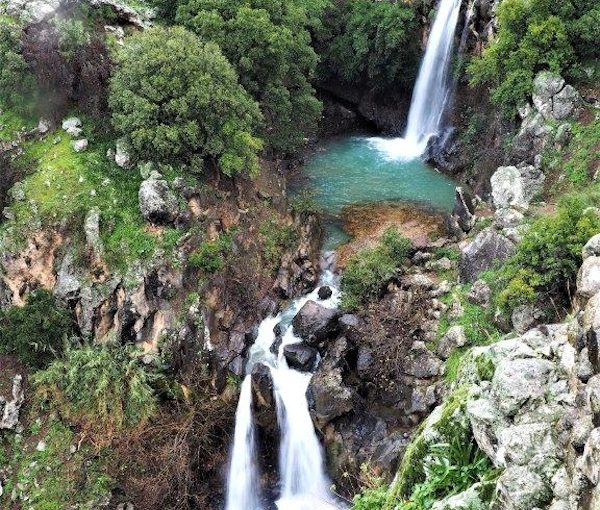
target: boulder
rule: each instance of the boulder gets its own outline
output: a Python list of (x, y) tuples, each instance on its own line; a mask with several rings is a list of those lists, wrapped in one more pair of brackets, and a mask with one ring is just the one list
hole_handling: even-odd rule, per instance
[(373, 368), (374, 362), (373, 354), (371, 349), (365, 346), (361, 346), (358, 348), (357, 363), (357, 370), (358, 376), (362, 379), (368, 379), (371, 373)]
[(72, 117), (65, 119), (62, 123), (62, 129), (72, 136), (77, 137), (81, 135), (82, 131), (82, 123), (80, 119), (76, 117)]
[(543, 507), (551, 497), (551, 489), (541, 476), (525, 466), (511, 466), (504, 471), (500, 476), (497, 482), (497, 493), (503, 504), (502, 508), (505, 510), (532, 510), (539, 507)]
[(461, 229), (465, 232), (469, 232), (473, 227), (476, 221), (475, 208), (472, 197), (461, 187), (457, 187), (455, 191), (455, 202), (453, 212), (453, 214), (457, 221)]
[(74, 151), (79, 153), (84, 151), (87, 150), (89, 143), (87, 139), (79, 139), (81, 140), (76, 140), (71, 142), (71, 145)]
[(442, 363), (426, 346), (423, 342), (418, 341), (413, 343), (409, 353), (404, 363), (403, 369), (406, 374), (418, 378), (431, 378), (440, 374)]
[(491, 190), (494, 206), (498, 209), (507, 208), (511, 208), (519, 210), (527, 210), (532, 199), (543, 190), (543, 184), (545, 180), (544, 174), (533, 166), (529, 165), (525, 165), (520, 167), (512, 166), (499, 167), (490, 179), (491, 185)]
[(339, 318), (338, 322), (341, 332), (346, 335), (351, 335), (357, 332), (361, 322), (360, 318), (356, 315), (352, 314), (344, 314)]
[(534, 81), (534, 88), (532, 98), (535, 107), (547, 121), (558, 121), (565, 120), (575, 115), (581, 104), (581, 98), (578, 92), (570, 85), (565, 85), (565, 81), (561, 76), (546, 72), (541, 72), (536, 77)]
[(436, 501), (431, 508), (431, 510), (483, 510), (489, 506), (489, 504), (483, 502), (480, 494), (484, 487), (480, 483), (476, 483), (464, 491), (458, 494), (445, 498), (440, 501)]
[(145, 28), (149, 25), (148, 21), (143, 18), (139, 12), (120, 1), (112, 0), (89, 0), (90, 5), (93, 7), (110, 9), (117, 19), (124, 23), (130, 24), (138, 28)]
[(302, 344), (291, 344), (285, 346), (283, 349), (284, 356), (290, 367), (301, 371), (308, 372), (313, 370), (317, 361), (318, 351), (312, 347)]
[(576, 89), (570, 85), (566, 85), (559, 93), (554, 96), (553, 100), (552, 115), (553, 119), (559, 121), (574, 117), (579, 109), (582, 101), (580, 96)]
[(9, 0), (6, 6), (6, 13), (13, 16), (19, 16), (24, 22), (36, 24), (40, 23), (52, 17), (60, 5), (61, 0)]
[(530, 162), (532, 159), (532, 155), (540, 154), (545, 148), (549, 142), (552, 135), (552, 128), (546, 124), (544, 118), (539, 112), (528, 114), (522, 123), (520, 130), (514, 138), (512, 144), (511, 156), (513, 160), (517, 162), (526, 161)]
[(111, 157), (119, 167), (124, 169), (128, 169), (132, 167), (132, 160), (130, 155), (127, 149), (125, 142), (121, 140), (119, 140), (116, 145), (116, 149), (113, 154), (111, 152)]
[(176, 198), (166, 180), (150, 178), (141, 183), (138, 195), (140, 209), (143, 216), (146, 220), (154, 224), (167, 224), (173, 222), (177, 214), (178, 207)]
[(24, 402), (24, 396), (23, 379), (21, 375), (17, 374), (13, 379), (12, 392), (12, 400), (6, 400), (0, 396), (0, 430), (15, 430), (19, 422), (19, 416), (20, 410)]
[(86, 245), (89, 251), (94, 254), (94, 256), (98, 258), (102, 256), (104, 251), (103, 245), (100, 236), (100, 209), (94, 206), (86, 215), (84, 223), (84, 230), (86, 241)]
[(331, 370), (319, 370), (312, 378), (308, 390), (308, 399), (312, 414), (318, 426), (322, 427), (334, 419), (347, 413), (353, 409), (353, 394), (351, 390), (343, 384), (341, 369), (335, 368)]
[(449, 328), (440, 341), (437, 350), (437, 352), (441, 359), (447, 360), (456, 348), (465, 346), (468, 342), (468, 340), (463, 326), (457, 325)]
[(332, 295), (332, 289), (328, 286), (324, 286), (320, 288), (319, 287), (318, 294), (319, 299), (324, 300), (329, 299)]
[(498, 233), (496, 230), (490, 227), (480, 232), (473, 241), (462, 250), (459, 265), (460, 278), (464, 282), (474, 282), (480, 274), (485, 271), (492, 268), (498, 262), (507, 259), (515, 252), (515, 244), (507, 238)]
[(600, 483), (600, 428), (595, 428), (590, 434), (589, 438), (586, 443), (582, 457), (577, 462), (577, 469), (588, 479), (591, 484), (595, 486)]
[(584, 299), (588, 299), (592, 297), (600, 291), (600, 257), (596, 256), (589, 256), (584, 260), (577, 277), (577, 294)]
[(595, 256), (600, 256), (600, 234), (597, 234), (588, 240), (588, 241), (583, 248), (582, 252), (582, 256), (584, 260), (590, 257)]
[(292, 321), (295, 334), (306, 340), (309, 344), (314, 346), (327, 339), (333, 337), (338, 330), (338, 311), (327, 308), (310, 299), (300, 310)]
[(511, 322), (515, 331), (521, 335), (531, 329), (541, 321), (544, 317), (543, 311), (532, 305), (523, 305), (516, 308), (512, 313), (511, 318)]
[(251, 377), (252, 390), (256, 422), (262, 427), (275, 433), (277, 430), (277, 423), (276, 408), (273, 393), (273, 383), (270, 369), (264, 365), (259, 363), (252, 368)]
[(491, 290), (488, 284), (481, 280), (477, 280), (472, 286), (466, 296), (468, 301), (474, 304), (479, 305), (483, 307), (488, 307), (490, 302), (491, 296)]
[(496, 210), (494, 218), (494, 225), (500, 229), (512, 228), (516, 228), (522, 223), (524, 219), (524, 215), (520, 212), (514, 209), (508, 208), (501, 208)]

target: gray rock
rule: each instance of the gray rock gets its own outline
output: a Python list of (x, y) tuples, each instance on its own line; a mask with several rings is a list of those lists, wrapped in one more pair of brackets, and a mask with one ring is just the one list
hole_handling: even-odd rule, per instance
[(481, 280), (477, 280), (472, 286), (470, 290), (466, 296), (469, 302), (479, 305), (483, 307), (488, 307), (490, 302), (491, 296), (491, 290), (488, 284)]
[(532, 305), (525, 305), (517, 307), (512, 313), (511, 320), (514, 329), (517, 333), (522, 334), (533, 328), (536, 325), (540, 323), (544, 316), (543, 311)]
[(582, 250), (582, 256), (584, 260), (590, 257), (595, 256), (600, 256), (600, 234), (597, 234), (588, 240), (588, 241), (585, 245)]
[(540, 154), (546, 147), (550, 140), (552, 133), (551, 127), (546, 124), (544, 118), (539, 112), (534, 113), (530, 113), (523, 121), (519, 131), (513, 140), (511, 154), (513, 161), (531, 161), (533, 154)]
[(497, 464), (502, 466), (517, 465), (528, 465), (539, 473), (545, 468), (544, 463), (548, 465), (557, 458), (559, 453), (557, 445), (553, 438), (550, 423), (543, 422), (539, 423), (528, 423), (510, 426), (502, 430), (498, 436)]
[(590, 298), (600, 291), (600, 257), (596, 256), (590, 256), (585, 259), (578, 273), (577, 280), (577, 294), (581, 297), (589, 299)]
[(420, 273), (406, 275), (401, 278), (401, 283), (403, 287), (409, 287), (414, 289), (425, 290), (429, 290), (435, 288), (435, 283), (432, 279), (425, 275)]
[(290, 367), (301, 371), (308, 372), (313, 370), (317, 361), (318, 354), (317, 350), (309, 346), (301, 344), (292, 344), (284, 346), (283, 351), (284, 356)]
[(19, 16), (23, 21), (36, 24), (46, 20), (53, 16), (60, 5), (60, 0), (9, 0), (6, 6), (6, 13), (13, 16)]
[(84, 229), (86, 240), (86, 244), (89, 250), (97, 257), (102, 257), (104, 250), (101, 238), (100, 237), (100, 209), (94, 206), (87, 214), (84, 223)]
[(340, 317), (338, 322), (341, 332), (346, 335), (350, 335), (357, 332), (361, 322), (360, 318), (356, 315), (352, 314), (345, 314)]
[(554, 143), (559, 146), (562, 147), (568, 144), (572, 136), (572, 129), (570, 124), (561, 124), (558, 128), (555, 136)]
[(371, 349), (364, 346), (360, 346), (358, 350), (357, 361), (357, 372), (359, 377), (364, 379), (368, 377), (372, 370), (374, 361)]
[(104, 7), (110, 9), (119, 20), (124, 23), (136, 26), (138, 28), (147, 28), (149, 25), (149, 20), (139, 12), (123, 2), (112, 0), (89, 0), (90, 5), (93, 7)]
[(600, 375), (593, 375), (588, 381), (586, 386), (586, 390), (587, 400), (591, 410), (593, 414), (597, 416), (600, 415)]
[(512, 166), (499, 167), (490, 179), (492, 190), (492, 196), (494, 205), (497, 209), (506, 208), (511, 208), (521, 210), (527, 210), (531, 201), (537, 195), (543, 190), (543, 184), (545, 180), (544, 174), (533, 166), (524, 166), (520, 167)]
[(448, 330), (442, 338), (438, 346), (437, 352), (441, 359), (445, 360), (449, 358), (452, 353), (456, 348), (465, 346), (468, 342), (468, 340), (463, 326), (457, 325), (449, 328)]
[(551, 490), (547, 483), (543, 480), (541, 476), (525, 466), (511, 466), (504, 471), (500, 476), (497, 482), (497, 493), (503, 504), (502, 508), (505, 510), (532, 510), (547, 503), (551, 497)]
[(461, 187), (457, 187), (455, 191), (455, 206), (454, 204), (453, 214), (457, 221), (461, 229), (465, 232), (469, 232), (473, 227), (476, 221), (475, 210), (472, 197)]
[(338, 330), (338, 311), (323, 306), (314, 301), (310, 300), (302, 307), (292, 321), (295, 334), (306, 340), (311, 345), (316, 345), (328, 338), (333, 337)]
[(58, 299), (64, 301), (75, 300), (78, 298), (82, 285), (81, 279), (75, 266), (75, 253), (73, 247), (69, 246), (63, 257), (58, 270), (56, 278), (56, 282), (53, 291), (54, 296)]
[(0, 422), (0, 430), (15, 430), (19, 422), (19, 416), (20, 410), (24, 402), (24, 395), (23, 380), (22, 375), (18, 374), (13, 378), (12, 393), (12, 400), (6, 400), (0, 397), (0, 411), (2, 412)]
[(594, 486), (600, 484), (600, 428), (595, 428), (590, 434), (582, 456), (577, 462), (577, 468)]
[(492, 392), (502, 413), (507, 416), (512, 416), (527, 402), (532, 402), (543, 398), (550, 375), (554, 368), (554, 364), (545, 360), (533, 358), (523, 359), (503, 360), (497, 365), (492, 382)]
[(414, 342), (404, 364), (404, 372), (409, 375), (419, 378), (431, 378), (439, 375), (443, 363), (428, 349), (423, 342)]
[(353, 406), (353, 395), (351, 390), (344, 385), (339, 367), (332, 370), (320, 370), (312, 377), (308, 390), (308, 398), (312, 413), (315, 420), (319, 426), (323, 426), (332, 420), (352, 410)]
[(114, 161), (119, 167), (124, 169), (128, 169), (132, 167), (132, 162), (131, 157), (127, 149), (126, 145), (124, 141), (121, 140), (116, 143), (116, 149), (114, 153)]
[(459, 265), (460, 278), (464, 282), (474, 282), (480, 274), (485, 271), (492, 268), (498, 262), (504, 260), (511, 256), (515, 251), (515, 244), (490, 227), (480, 232), (473, 241), (462, 250)]
[(140, 209), (143, 216), (146, 220), (154, 224), (167, 224), (173, 222), (176, 216), (178, 208), (177, 199), (169, 187), (167, 181), (159, 179), (148, 179), (141, 183), (138, 195)]
[(553, 98), (565, 87), (565, 80), (560, 76), (547, 72), (542, 72), (537, 75), (534, 81), (533, 93), (532, 98), (535, 107), (544, 117), (547, 121), (553, 119)]
[(555, 95), (553, 99), (552, 116), (556, 121), (564, 120), (575, 116), (581, 104), (581, 98), (578, 92), (570, 85), (566, 85), (559, 93)]
[(72, 117), (65, 119), (62, 123), (62, 129), (72, 136), (77, 137), (81, 135), (82, 131), (82, 124), (80, 119), (76, 117)]
[(38, 132), (40, 135), (44, 135), (48, 133), (52, 127), (52, 125), (51, 121), (43, 118), (39, 120), (37, 128)]
[(520, 212), (514, 209), (506, 208), (503, 208), (496, 210), (494, 218), (494, 225), (501, 229), (518, 227), (522, 223), (524, 219), (524, 215)]
[(81, 140), (76, 140), (71, 142), (71, 146), (75, 152), (82, 152), (86, 150), (87, 150), (89, 143), (87, 139), (79, 139)]
[(431, 510), (485, 510), (489, 505), (488, 503), (484, 503), (479, 493), (484, 489), (480, 483), (476, 483), (464, 491), (458, 494), (445, 498), (440, 501), (436, 501), (431, 508)]

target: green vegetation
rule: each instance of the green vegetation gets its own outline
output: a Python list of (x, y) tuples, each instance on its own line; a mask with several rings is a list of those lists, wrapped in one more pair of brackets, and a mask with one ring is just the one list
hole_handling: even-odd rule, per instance
[(46, 366), (58, 355), (62, 352), (65, 343), (74, 333), (74, 323), (69, 310), (55, 300), (50, 292), (43, 290), (38, 290), (29, 295), (24, 307), (16, 307), (0, 308), (0, 353), (16, 355), (21, 362), (34, 368), (42, 368)]
[(508, 115), (514, 115), (517, 107), (525, 101), (532, 91), (533, 80), (538, 71), (546, 70), (575, 78), (582, 77), (587, 60), (597, 59), (600, 55), (597, 43), (600, 20), (600, 4), (585, 0), (504, 0), (498, 8), (498, 34), (480, 58), (474, 59), (469, 67), (472, 84), (492, 84), (492, 100), (503, 108)]
[(155, 28), (133, 35), (117, 58), (118, 66), (111, 81), (110, 104), (113, 111), (113, 123), (117, 132), (126, 139), (135, 159), (142, 161), (149, 160), (159, 163), (187, 164), (197, 171), (202, 169), (206, 160), (217, 160), (220, 171), (229, 176), (242, 172), (254, 175), (258, 170), (257, 154), (263, 143), (253, 135), (261, 117), (258, 107), (239, 84), (235, 71), (215, 44), (202, 42), (193, 34), (180, 27), (170, 29)]
[(405, 260), (411, 249), (411, 244), (409, 240), (401, 235), (396, 229), (388, 229), (383, 235), (379, 245), (374, 248), (364, 250), (351, 257), (343, 274), (341, 283), (342, 297), (342, 306), (347, 310), (354, 310), (366, 299), (376, 297), (385, 283), (395, 274), (397, 269)]
[(315, 193), (311, 190), (302, 190), (293, 197), (289, 205), (291, 210), (296, 214), (303, 216), (320, 213), (323, 210), (316, 200)]
[(105, 454), (100, 455), (85, 445), (77, 447), (78, 437), (63, 423), (54, 417), (44, 421), (40, 418), (21, 436), (0, 437), (0, 464), (7, 479), (3, 481), (4, 495), (0, 497), (0, 506), (11, 509), (11, 498), (14, 494), (14, 504), (36, 510), (61, 510), (67, 508), (82, 510), (95, 507), (107, 498), (115, 485), (114, 480), (102, 473)]
[(309, 5), (302, 1), (274, 0), (191, 0), (180, 3), (175, 20), (196, 33), (202, 40), (216, 43), (237, 71), (241, 83), (247, 92), (259, 103), (265, 123), (262, 135), (270, 147), (278, 151), (290, 151), (301, 145), (305, 137), (315, 134), (321, 112), (321, 104), (316, 98), (311, 83), (317, 64), (317, 56), (311, 45), (311, 38), (307, 28), (310, 22), (308, 7), (315, 7), (318, 2), (313, 2)]
[(231, 251), (235, 229), (228, 232), (220, 234), (216, 240), (212, 241), (206, 241), (202, 243), (189, 255), (188, 262), (191, 267), (202, 270), (208, 273), (213, 273), (223, 268), (225, 264), (225, 260), (227, 256)]
[(326, 77), (334, 74), (348, 83), (358, 81), (380, 90), (401, 84), (408, 87), (414, 78), (420, 50), (418, 33), (419, 27), (414, 5), (403, 2), (391, 2), (387, 1), (375, 2), (368, 0), (348, 0), (340, 2), (334, 2), (325, 16), (325, 26), (319, 34), (323, 57), (320, 74)]
[(71, 348), (67, 349), (64, 358), (54, 361), (46, 370), (35, 373), (32, 379), (40, 402), (59, 412), (60, 416), (94, 434), (96, 438), (109, 443), (115, 435), (128, 428), (144, 425), (155, 413), (157, 406), (157, 399), (151, 385), (157, 377), (144, 367), (136, 356), (126, 348), (105, 346), (99, 347), (85, 346), (79, 349)]
[(577, 272), (582, 262), (581, 250), (590, 237), (600, 232), (600, 219), (596, 211), (590, 208), (597, 200), (597, 192), (591, 192), (586, 195), (581, 193), (565, 197), (559, 204), (556, 214), (540, 217), (534, 221), (518, 246), (516, 253), (500, 269), (486, 276), (495, 293), (498, 306), (506, 313), (510, 313), (518, 306), (542, 301), (541, 305), (550, 306), (568, 305), (570, 297), (574, 289)]
[(262, 237), (262, 247), (263, 255), (270, 264), (274, 265), (278, 265), (284, 252), (292, 247), (297, 238), (297, 232), (293, 226), (285, 225), (281, 225), (274, 217), (263, 222), (259, 227), (259, 231)]

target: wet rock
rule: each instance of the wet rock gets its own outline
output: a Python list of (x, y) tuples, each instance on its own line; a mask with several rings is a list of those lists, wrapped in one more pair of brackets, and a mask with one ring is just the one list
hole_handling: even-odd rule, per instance
[(144, 218), (151, 223), (160, 225), (170, 223), (176, 218), (178, 207), (176, 198), (165, 180), (151, 178), (142, 182), (138, 193), (140, 210)]
[(283, 348), (283, 353), (287, 361), (289, 366), (300, 371), (309, 372), (313, 370), (316, 364), (318, 355), (318, 351), (312, 347), (302, 344), (293, 344), (287, 345)]
[(328, 286), (324, 286), (320, 288), (319, 287), (318, 294), (319, 299), (324, 300), (329, 299), (332, 295), (332, 289)]
[(273, 396), (273, 383), (271, 373), (269, 368), (262, 364), (257, 364), (252, 369), (251, 375), (252, 385), (253, 400), (255, 408), (255, 415), (257, 423), (264, 428), (273, 431), (277, 431), (277, 421), (274, 397)]
[(294, 332), (309, 343), (309, 345), (316, 345), (325, 340), (334, 336), (338, 329), (338, 311), (327, 308), (313, 301), (308, 301), (300, 310), (293, 320)]
[(455, 349), (467, 345), (468, 340), (463, 326), (451, 326), (439, 342), (437, 352), (441, 359), (447, 360)]
[(542, 191), (545, 178), (544, 174), (533, 166), (527, 165), (519, 167), (513, 166), (500, 167), (493, 175), (490, 180), (492, 191), (491, 190), (494, 205), (497, 209), (510, 208), (521, 210), (527, 210), (531, 201), (537, 195)]
[(324, 370), (319, 369), (311, 380), (308, 390), (308, 396), (309, 402), (313, 416), (318, 426), (322, 427), (334, 419), (343, 415), (352, 410), (353, 406), (353, 393), (343, 382), (341, 369), (336, 368)]
[(481, 280), (477, 280), (472, 286), (466, 297), (469, 302), (479, 305), (483, 307), (488, 307), (490, 302), (491, 296), (491, 290), (488, 284)]
[(462, 250), (459, 265), (460, 278), (464, 282), (472, 282), (476, 280), (480, 273), (492, 268), (497, 262), (509, 258), (515, 251), (515, 244), (507, 238), (503, 236), (490, 227), (481, 231), (473, 241)]

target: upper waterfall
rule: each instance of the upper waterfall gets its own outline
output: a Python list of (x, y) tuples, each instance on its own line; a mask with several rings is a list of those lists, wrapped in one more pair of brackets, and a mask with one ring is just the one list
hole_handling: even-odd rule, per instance
[(454, 38), (462, 0), (441, 0), (428, 42), (425, 54), (421, 64), (413, 94), (409, 113), (407, 126), (404, 137), (392, 139), (373, 138), (372, 143), (389, 158), (406, 160), (417, 158), (425, 151), (429, 138), (439, 132), (444, 111), (450, 96), (450, 90), (448, 76), (454, 42)]

